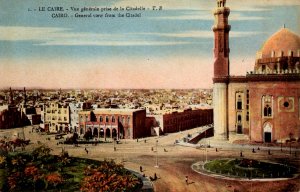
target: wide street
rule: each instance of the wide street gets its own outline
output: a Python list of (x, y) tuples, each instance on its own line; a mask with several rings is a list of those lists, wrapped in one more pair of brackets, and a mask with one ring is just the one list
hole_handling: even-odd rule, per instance
[[(38, 145), (38, 143), (44, 143), (53, 149), (53, 154), (59, 154), (63, 148), (72, 156), (88, 158), (99, 160), (108, 160), (112, 159), (118, 163), (122, 163), (127, 168), (139, 172), (141, 166), (146, 177), (154, 177), (155, 172), (159, 178), (153, 182), (154, 190), (158, 192), (179, 192), (183, 191), (187, 192), (212, 191), (210, 192), (237, 191), (270, 191), (274, 192), (285, 191), (300, 191), (300, 176), (293, 179), (278, 181), (245, 181), (221, 179), (203, 175), (195, 172), (191, 169), (191, 165), (197, 162), (218, 158), (234, 158), (240, 156), (240, 151), (243, 151), (244, 157), (249, 158), (276, 161), (284, 159), (297, 167), (300, 167), (300, 151), (295, 157), (294, 152), (290, 154), (289, 148), (283, 148), (283, 152), (278, 148), (271, 148), (260, 146), (261, 150), (256, 150), (256, 153), (252, 153), (252, 148), (259, 146), (237, 145), (233, 145), (227, 142), (218, 142), (211, 139), (201, 142), (204, 144), (210, 143), (211, 148), (197, 147), (188, 147), (174, 144), (175, 140), (182, 138), (188, 134), (192, 134), (202, 129), (198, 128), (181, 132), (158, 137), (150, 137), (137, 140), (122, 140), (120, 144), (108, 143), (103, 143), (96, 146), (92, 145), (82, 145), (78, 146), (57, 144), (58, 140), (54, 140), (54, 135), (43, 135), (39, 133), (31, 133), (31, 126), (25, 129), (25, 138), (31, 140), (31, 144), (26, 148), (28, 149)], [(189, 177), (188, 184), (186, 184), (185, 177)], [(268, 154), (268, 149), (271, 149), (271, 155)], [(85, 150), (87, 147), (88, 153)], [(218, 151), (214, 148), (217, 147)]]

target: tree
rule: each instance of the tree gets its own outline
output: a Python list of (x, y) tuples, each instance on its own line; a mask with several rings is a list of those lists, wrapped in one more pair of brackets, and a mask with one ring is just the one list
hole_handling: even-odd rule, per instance
[(59, 185), (63, 183), (63, 179), (61, 175), (58, 173), (52, 173), (48, 174), (46, 177), (45, 175), (45, 179), (46, 187), (44, 188), (48, 189), (49, 185), (54, 187), (55, 188)]
[(85, 170), (85, 174), (86, 176), (83, 180), (81, 187), (81, 191), (86, 192), (96, 192), (101, 191), (99, 192), (110, 191), (133, 191), (139, 187), (141, 183), (141, 182), (138, 178), (134, 176), (121, 165), (115, 164), (113, 161), (109, 162), (104, 161), (98, 168), (89, 167)]
[(52, 149), (44, 145), (41, 145), (32, 152), (32, 155), (34, 159), (42, 159), (46, 157), (50, 156), (50, 151), (51, 153)]

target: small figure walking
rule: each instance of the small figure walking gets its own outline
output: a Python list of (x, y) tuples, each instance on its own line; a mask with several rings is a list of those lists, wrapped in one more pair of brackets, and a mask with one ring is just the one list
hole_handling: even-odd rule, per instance
[(243, 157), (242, 150), (240, 153), (240, 157)]
[(260, 150), (259, 146), (257, 149), (258, 150)]
[(143, 169), (141, 165), (140, 168), (140, 172), (143, 172)]
[(155, 172), (154, 175), (154, 180), (157, 180), (157, 176)]
[(217, 153), (218, 151), (217, 147), (216, 149), (215, 149)]
[(271, 152), (269, 148), (268, 153), (268, 155), (271, 155)]
[(188, 185), (188, 176), (186, 176), (185, 179), (186, 184)]
[(252, 152), (253, 153), (255, 153), (255, 149), (253, 147)]
[(89, 150), (88, 152), (87, 148), (85, 148), (86, 153), (88, 154)]

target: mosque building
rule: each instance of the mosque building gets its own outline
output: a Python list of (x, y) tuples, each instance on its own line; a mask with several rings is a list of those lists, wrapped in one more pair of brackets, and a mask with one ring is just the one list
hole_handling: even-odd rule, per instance
[(232, 140), (239, 138), (248, 139), (255, 142), (284, 142), (290, 140), (299, 140), (300, 136), (300, 37), (296, 34), (284, 27), (274, 34), (262, 45), (261, 49), (257, 52), (254, 70), (249, 72), (244, 76), (230, 76), (229, 47), (229, 32), (231, 28), (228, 22), (228, 17), (230, 13), (230, 9), (226, 5), (226, 0), (217, 0), (217, 7), (214, 12), (215, 22), (213, 26), (214, 38), (214, 63), (213, 92), (215, 139)]

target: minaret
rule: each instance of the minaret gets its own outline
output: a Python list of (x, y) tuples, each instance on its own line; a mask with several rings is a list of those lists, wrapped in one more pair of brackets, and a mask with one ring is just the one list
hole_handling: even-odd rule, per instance
[(26, 88), (24, 86), (24, 106), (26, 106), (27, 98), (26, 92)]
[(62, 100), (62, 92), (60, 87), (59, 94), (59, 102), (63, 101)]
[(229, 51), (230, 53), (229, 44), (229, 32), (231, 27), (228, 23), (228, 17), (230, 13), (230, 9), (226, 5), (226, 0), (217, 0), (217, 7), (214, 11), (215, 22), (212, 28), (214, 33), (214, 56), (215, 60), (214, 63), (213, 92), (214, 114), (214, 120), (215, 138), (220, 139), (228, 139), (228, 91), (229, 69)]
[(13, 106), (14, 103), (13, 98), (13, 92), (10, 86), (9, 90), (9, 94), (8, 103), (9, 106)]

